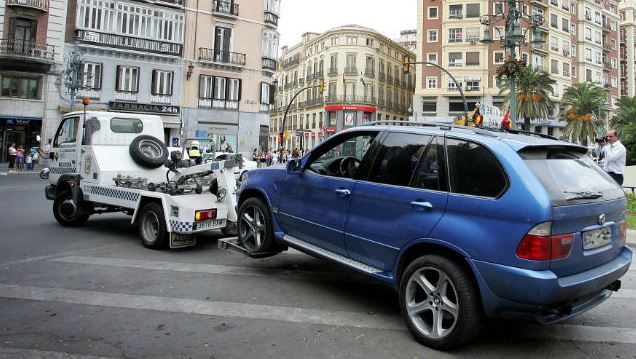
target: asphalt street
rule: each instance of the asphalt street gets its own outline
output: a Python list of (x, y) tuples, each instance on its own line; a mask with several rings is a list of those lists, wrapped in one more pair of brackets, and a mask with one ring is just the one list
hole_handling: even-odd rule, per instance
[(143, 248), (127, 215), (115, 214), (93, 216), (83, 228), (63, 228), (54, 220), (51, 209), (52, 203), (44, 198), (44, 181), (31, 174), (0, 176), (0, 358), (445, 358), (450, 357), (483, 358), (501, 357), (512, 358), (540, 357), (561, 358), (636, 358), (636, 271), (634, 265), (623, 279), (623, 289), (599, 307), (558, 325), (546, 327), (518, 322), (490, 321), (484, 334), (477, 342), (452, 352), (438, 352), (419, 345), (413, 340), (399, 316), (397, 297), (393, 291), (354, 273), (295, 251), (287, 252), (274, 257), (256, 260), (216, 248), (220, 233), (210, 232), (200, 236), (197, 248), (173, 251), (154, 251)]

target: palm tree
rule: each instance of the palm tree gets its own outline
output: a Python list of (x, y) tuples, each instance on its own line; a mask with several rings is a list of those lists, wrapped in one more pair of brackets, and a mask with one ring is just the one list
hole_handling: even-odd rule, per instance
[[(524, 118), (524, 130), (529, 131), (530, 127), (530, 123), (532, 119), (548, 118), (554, 106), (554, 102), (549, 98), (552, 91), (552, 86), (556, 81), (550, 77), (548, 73), (532, 66), (528, 66), (517, 76), (515, 85), (516, 85), (517, 115)], [(504, 107), (510, 108), (510, 90), (511, 78), (508, 76), (501, 76), (499, 84), (499, 96), (505, 96)], [(515, 121), (515, 119), (510, 120)]]
[(562, 138), (567, 140), (585, 145), (593, 141), (596, 136), (596, 127), (604, 122), (605, 114), (603, 110), (606, 105), (607, 97), (607, 93), (604, 88), (593, 83), (589, 82), (582, 82), (567, 88), (564, 93), (561, 101), (562, 109), (560, 114), (560, 118), (568, 122), (564, 129)]
[(615, 114), (610, 121), (613, 128), (622, 133), (626, 129), (631, 126), (636, 125), (636, 97), (630, 97), (624, 96), (619, 99), (617, 104), (618, 108)]

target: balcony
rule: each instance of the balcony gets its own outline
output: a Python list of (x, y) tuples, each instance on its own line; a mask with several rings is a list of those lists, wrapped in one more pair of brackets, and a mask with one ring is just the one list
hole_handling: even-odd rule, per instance
[(13, 39), (0, 39), (0, 58), (3, 60), (0, 64), (2, 64), (7, 61), (14, 63), (20, 63), (25, 62), (38, 63), (49, 67), (54, 62), (55, 46), (42, 43), (17, 40)]
[(393, 76), (391, 74), (387, 74), (386, 81), (389, 84), (393, 84)]
[(212, 11), (214, 14), (235, 17), (239, 16), (239, 5), (229, 1), (225, 1), (215, 0), (213, 3)]
[(558, 0), (550, 0), (550, 4), (557, 6), (558, 6)]
[(276, 71), (277, 63), (277, 61), (273, 59), (266, 57), (262, 57), (262, 68), (263, 70)]
[(547, 7), (547, 0), (533, 0), (530, 2), (534, 5), (537, 5), (543, 7)]
[(338, 69), (335, 67), (330, 67), (328, 73), (328, 75), (338, 75)]
[(49, 4), (49, 0), (6, 0), (6, 6), (16, 6), (30, 8), (46, 12), (48, 11)]
[(154, 2), (159, 5), (164, 5), (173, 6), (177, 7), (182, 8), (186, 6), (186, 0), (155, 0)]
[(450, 13), (449, 14), (449, 19), (461, 19), (463, 18), (463, 14), (460, 12), (452, 12)]
[(176, 56), (181, 56), (183, 47), (183, 44), (172, 43), (155, 40), (139, 38), (114, 34), (83, 30), (76, 30), (76, 37), (80, 42), (96, 44), (104, 46), (129, 50), (137, 50), (143, 52), (148, 52), (158, 54)]
[(374, 78), (375, 77), (375, 73), (374, 69), (370, 68), (372, 69), (366, 68), (364, 74), (366, 77)]
[(344, 73), (347, 75), (353, 75), (357, 74), (357, 68), (354, 66), (345, 66)]
[(199, 108), (211, 109), (234, 110), (238, 110), (238, 106), (239, 104), (237, 100), (225, 100), (221, 99), (203, 98), (199, 98)]
[(480, 87), (478, 86), (467, 86), (465, 90), (465, 91), (470, 92), (476, 91), (480, 91)]
[(279, 16), (276, 14), (266, 9), (265, 12), (265, 23), (271, 25), (275, 27), (279, 26), (278, 25)]
[(151, 95), (151, 103), (156, 104), (160, 104), (171, 105), (172, 103), (172, 96), (164, 95)]
[(137, 102), (137, 93), (133, 92), (121, 91), (116, 91), (115, 94), (115, 100), (119, 101), (130, 102)]
[(353, 103), (360, 104), (377, 105), (376, 98), (372, 96), (366, 96), (344, 95), (338, 95), (336, 96), (329, 96), (325, 99), (325, 103), (329, 104), (330, 103)]
[(545, 43), (542, 43), (538, 44), (531, 44), (531, 50), (541, 52), (547, 54), (548, 52), (547, 46)]
[(241, 53), (237, 53), (218, 50), (206, 48), (199, 48), (199, 61), (208, 62), (233, 66), (245, 66), (246, 62), (246, 55)]
[(379, 75), (379, 80), (381, 81), (385, 81), (386, 79), (386, 73), (384, 72), (380, 72)]

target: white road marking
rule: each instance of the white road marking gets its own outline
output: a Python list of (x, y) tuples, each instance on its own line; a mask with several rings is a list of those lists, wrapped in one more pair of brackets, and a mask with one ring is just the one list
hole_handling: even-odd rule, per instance
[(94, 356), (90, 355), (88, 356), (64, 352), (48, 351), (18, 348), (0, 347), (0, 359), (22, 359), (20, 358), (29, 359), (116, 359), (113, 357)]
[(89, 248), (76, 250), (72, 250), (53, 254), (35, 257), (29, 257), (22, 259), (8, 262), (0, 263), (0, 267), (28, 263), (36, 261), (42, 261), (47, 260), (58, 257), (65, 256), (82, 253), (95, 251), (99, 251), (105, 249), (118, 246), (120, 244), (109, 244), (102, 246)]
[[(54, 288), (32, 287), (0, 284), (0, 297), (27, 300), (60, 302), (70, 304), (87, 305), (166, 312), (248, 319), (269, 320), (307, 324), (350, 327), (383, 330), (395, 330), (406, 331), (406, 327), (398, 315), (372, 314), (357, 312), (333, 311), (277, 306), (163, 297)], [(574, 325), (558, 325), (548, 326), (511, 324), (513, 336), (541, 339), (605, 343), (610, 342), (628, 344), (636, 344), (636, 328), (598, 327)]]

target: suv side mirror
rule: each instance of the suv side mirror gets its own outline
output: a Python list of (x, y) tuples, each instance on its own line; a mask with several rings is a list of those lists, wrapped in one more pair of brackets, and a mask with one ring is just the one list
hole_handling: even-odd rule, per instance
[(302, 168), (300, 160), (296, 159), (293, 159), (288, 162), (286, 168), (288, 173), (301, 172)]

